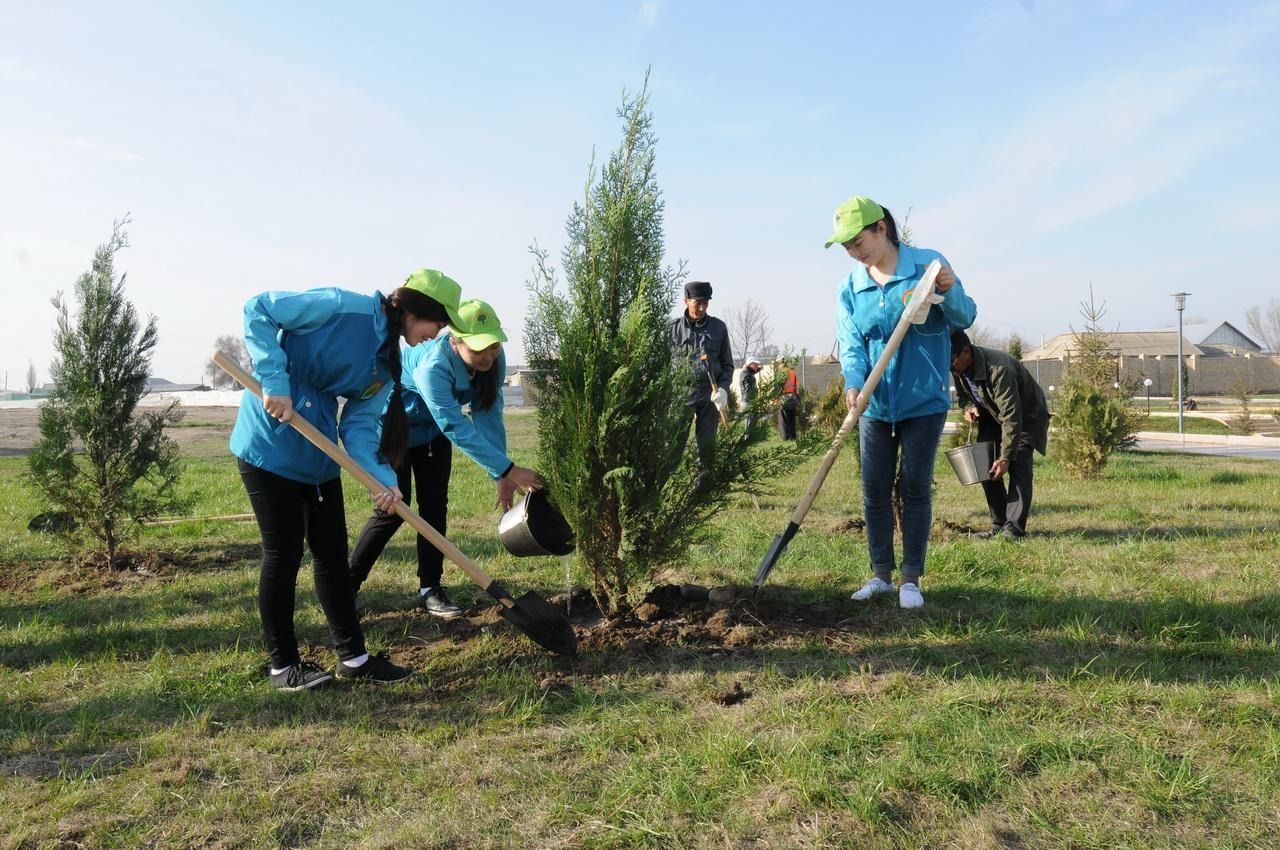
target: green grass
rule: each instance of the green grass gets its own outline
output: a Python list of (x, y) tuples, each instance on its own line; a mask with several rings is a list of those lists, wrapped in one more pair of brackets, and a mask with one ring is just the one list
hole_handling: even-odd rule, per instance
[[(1190, 434), (1202, 434), (1225, 435), (1230, 433), (1229, 427), (1216, 419), (1183, 416), (1183, 432)], [(1176, 416), (1148, 416), (1139, 421), (1138, 430), (1156, 432), (1178, 432), (1178, 420)]]
[[(888, 603), (856, 608), (846, 597), (866, 574), (865, 539), (838, 527), (861, 510), (853, 464), (843, 458), (764, 591), (762, 602), (796, 611), (839, 611), (835, 626), (791, 622), (775, 639), (742, 649), (696, 645), (585, 653), (575, 661), (555, 660), (504, 628), (456, 642), (407, 606), (413, 580), (412, 539), (402, 531), (367, 585), (365, 621), (371, 646), (413, 659), (421, 673), (407, 685), (381, 690), (343, 687), (285, 696), (265, 687), (256, 604), (256, 526), (200, 523), (148, 530), (141, 547), (177, 554), (169, 576), (94, 577), (68, 566), (55, 542), (24, 530), (38, 506), (19, 484), (22, 458), (0, 460), (0, 819), (0, 847), (569, 847), (608, 848), (841, 847), (1079, 848), (1272, 847), (1280, 843), (1280, 592), (1280, 464), (1197, 455), (1126, 453), (1115, 458), (1101, 482), (1069, 481), (1050, 460), (1038, 460), (1033, 537), (1019, 543), (976, 541), (954, 529), (987, 524), (980, 491), (959, 486), (943, 461), (939, 464), (925, 612), (903, 613)], [(756, 511), (747, 500), (718, 516), (711, 537), (663, 580), (745, 584), (808, 481), (816, 460), (786, 477)], [(451, 496), (451, 537), (511, 587), (555, 593), (566, 583), (559, 560), (509, 558), (495, 542), (492, 484), (459, 454)], [(211, 440), (192, 457), (185, 481), (202, 515), (242, 512), (247, 505), (232, 462)], [(305, 652), (328, 665), (325, 625), (304, 569), (296, 619)], [(533, 462), (533, 417), (511, 416), (513, 452), (521, 462)], [(347, 481), (348, 521), (353, 535), (369, 502)], [(725, 707), (714, 698), (737, 681), (750, 697)], [(482, 596), (447, 567), (462, 602)], [(555, 673), (564, 687), (542, 686)]]

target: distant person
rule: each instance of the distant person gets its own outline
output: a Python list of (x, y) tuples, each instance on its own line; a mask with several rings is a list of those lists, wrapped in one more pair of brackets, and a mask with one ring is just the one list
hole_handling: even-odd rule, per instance
[(972, 325), (977, 309), (945, 259), (938, 252), (902, 244), (891, 212), (866, 197), (853, 197), (835, 211), (835, 230), (825, 245), (840, 244), (857, 263), (840, 287), (837, 308), (837, 336), (848, 407), (852, 410), (859, 402), (860, 392), (931, 260), (938, 259), (944, 264), (935, 284), (942, 301), (930, 306), (923, 323), (911, 325), (859, 420), (862, 488), (872, 578), (851, 596), (856, 602), (896, 591), (891, 580), (895, 567), (893, 485), (899, 479), (902, 508), (901, 586), (896, 589), (901, 608), (921, 608), (925, 602), (920, 588), (932, 518), (932, 479), (937, 447), (950, 403), (948, 392), (949, 332)]
[(796, 371), (792, 367), (784, 365), (785, 374), (777, 416), (778, 433), (783, 441), (794, 441), (797, 436), (796, 422), (800, 405), (799, 386), (799, 380)]
[(728, 331), (724, 322), (707, 314), (712, 294), (711, 283), (703, 281), (691, 281), (684, 286), (684, 313), (669, 323), (673, 348), (688, 359), (692, 367), (690, 395), (688, 404), (691, 411), (699, 461), (706, 459), (713, 448), (720, 418), (728, 408), (728, 391), (733, 377), (734, 367)]
[[(502, 343), (508, 340), (495, 311), (485, 302), (473, 299), (460, 302), (449, 329), (429, 342), (404, 352), (406, 405), (411, 427), (411, 460), (423, 518), (443, 535), (447, 531), (448, 492), (455, 444), (495, 482), (496, 504), (507, 510), (512, 506), (516, 492), (541, 488), (536, 472), (517, 465), (508, 456), (503, 411), (502, 385), (507, 369)], [(420, 535), (417, 539), (418, 605), (430, 615), (448, 620), (461, 616), (462, 610), (450, 599), (442, 583), (444, 555)], [(351, 554), (351, 582), (357, 591), (403, 519), (394, 512), (376, 511), (365, 525)]]
[(745, 412), (756, 395), (758, 390), (758, 374), (762, 368), (762, 361), (752, 357), (747, 359), (741, 371), (738, 396), (740, 410)]
[[(1048, 406), (1043, 390), (1020, 361), (1003, 351), (974, 345), (962, 330), (951, 334), (951, 366), (959, 404), (967, 421), (977, 426), (977, 440), (998, 443), (997, 456), (989, 470), (991, 480), (981, 482), (989, 510), (992, 527), (974, 536), (986, 539), (1001, 536), (1017, 539), (1025, 536), (1032, 503), (1034, 452), (1046, 454), (1049, 420)], [(1004, 481), (1006, 472), (1009, 477), (1008, 487)]]
[[(263, 554), (258, 589), (258, 604), (269, 661), (269, 681), (277, 690), (294, 691), (321, 686), (336, 677), (388, 683), (406, 680), (412, 671), (367, 652), (349, 579), (344, 501), (338, 465), (286, 423), (298, 415), (332, 440), (340, 438), (351, 456), (386, 488), (374, 496), (375, 505), (385, 511), (402, 498), (394, 468), (408, 448), (408, 425), (401, 395), (401, 338), (411, 346), (436, 336), (449, 320), (446, 308), (435, 298), (406, 284), (385, 297), (330, 288), (296, 292), (266, 292), (249, 300), (244, 307), (245, 342), (263, 391), (262, 401), (245, 391), (229, 443), (262, 535)], [(297, 578), (305, 544), (312, 552), (315, 590), (339, 659), (334, 674), (300, 658), (294, 626)], [(339, 421), (338, 399), (346, 399)]]

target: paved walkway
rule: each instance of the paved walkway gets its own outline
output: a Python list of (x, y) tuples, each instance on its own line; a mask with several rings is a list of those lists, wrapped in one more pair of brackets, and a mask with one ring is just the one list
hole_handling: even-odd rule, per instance
[(1189, 453), (1280, 460), (1280, 446), (1276, 447), (1198, 443), (1183, 443), (1177, 440), (1151, 439), (1142, 438), (1138, 440), (1136, 448), (1141, 450)]

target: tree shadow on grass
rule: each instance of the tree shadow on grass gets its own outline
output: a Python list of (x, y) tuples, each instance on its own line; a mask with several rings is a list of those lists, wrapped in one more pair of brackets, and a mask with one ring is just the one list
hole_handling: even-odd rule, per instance
[[(1280, 594), (1265, 594), (1238, 604), (1209, 603), (1185, 599), (1111, 599), (1092, 596), (1045, 597), (988, 587), (941, 586), (928, 589), (928, 606), (921, 612), (901, 611), (892, 596), (858, 606), (841, 597), (813, 600), (813, 592), (771, 587), (769, 602), (743, 603), (738, 618), (757, 618), (775, 639), (756, 648), (760, 658), (805, 675), (856, 668), (926, 672), (957, 678), (968, 676), (1034, 681), (1092, 676), (1167, 682), (1225, 683), (1272, 682), (1280, 672)], [(804, 652), (780, 651), (775, 646), (789, 642), (806, 642)], [(796, 622), (807, 612), (808, 623)]]
[[(1280, 594), (1264, 594), (1235, 605), (1178, 598), (1141, 599), (1035, 595), (980, 585), (930, 586), (924, 611), (902, 611), (891, 596), (860, 605), (824, 589), (772, 585), (727, 607), (675, 606), (657, 621), (577, 622), (581, 652), (570, 658), (548, 655), (494, 614), (491, 605), (475, 605), (464, 622), (441, 623), (415, 611), (380, 612), (364, 619), (397, 660), (426, 671), (407, 684), (383, 689), (339, 685), (312, 693), (282, 694), (269, 689), (259, 664), (232, 667), (207, 659), (195, 670), (175, 664), (113, 673), (110, 687), (83, 698), (18, 699), (0, 694), (7, 730), (0, 738), (35, 734), (51, 742), (43, 754), (82, 758), (90, 751), (182, 724), (208, 723), (216, 730), (316, 726), (414, 728), (427, 724), (474, 726), (517, 714), (523, 722), (562, 721), (597, 715), (601, 708), (653, 699), (675, 709), (692, 700), (726, 701), (697, 689), (664, 690), (665, 677), (702, 671), (710, 684), (730, 677), (745, 684), (747, 700), (756, 673), (829, 681), (902, 673), (957, 680), (969, 677), (1034, 684), (1085, 679), (1243, 686), (1274, 682), (1280, 671)], [(158, 653), (230, 652), (258, 636), (253, 602), (227, 589), (156, 598), (108, 596), (30, 607), (0, 606), (0, 625), (7, 629), (38, 610), (41, 623), (58, 625), (58, 636), (0, 646), (0, 663), (23, 671), (56, 661), (146, 661)], [(244, 609), (244, 627), (181, 624), (201, 611)], [(323, 626), (298, 631), (306, 656), (331, 666)], [(300, 605), (317, 604), (302, 593)]]
[(1193, 537), (1219, 538), (1248, 537), (1275, 531), (1278, 527), (1261, 526), (1256, 524), (1229, 524), (1207, 524), (1173, 525), (1156, 524), (1123, 528), (1085, 528), (1033, 531), (1033, 537), (1079, 539), (1092, 541), (1163, 540), (1180, 540)]

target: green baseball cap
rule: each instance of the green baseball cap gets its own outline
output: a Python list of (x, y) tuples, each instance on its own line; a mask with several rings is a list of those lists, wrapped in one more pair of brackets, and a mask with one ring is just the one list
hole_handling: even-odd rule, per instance
[(469, 299), (461, 302), (458, 308), (458, 321), (453, 324), (453, 335), (463, 342), (474, 351), (482, 351), (495, 343), (505, 342), (508, 338), (503, 330), (499, 319), (492, 307), (485, 302), (477, 299)]
[(849, 199), (837, 208), (834, 215), (834, 231), (823, 247), (828, 248), (833, 244), (845, 242), (855, 237), (864, 228), (884, 219), (885, 215), (882, 207), (871, 199), (859, 195)]
[(461, 294), (461, 287), (456, 281), (437, 270), (424, 268), (412, 273), (405, 281), (403, 286), (416, 291), (433, 299), (443, 305), (449, 317), (451, 326), (458, 323), (458, 311)]

